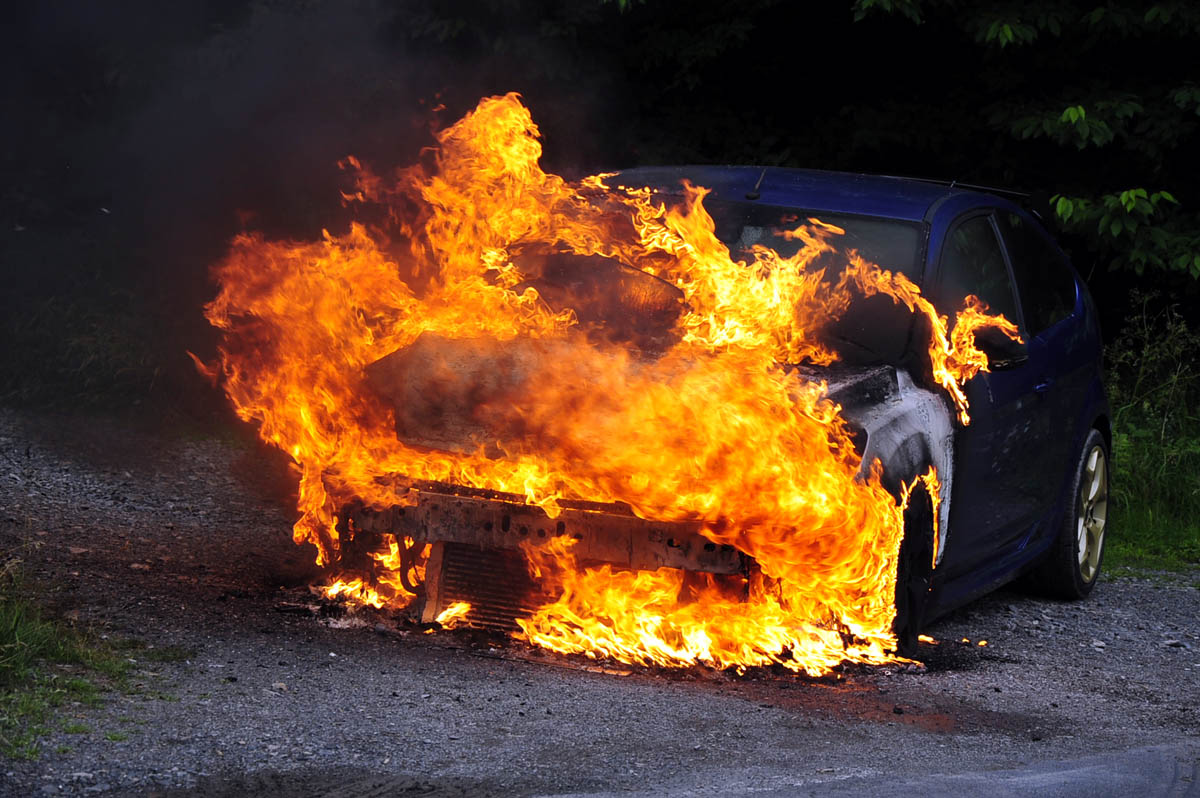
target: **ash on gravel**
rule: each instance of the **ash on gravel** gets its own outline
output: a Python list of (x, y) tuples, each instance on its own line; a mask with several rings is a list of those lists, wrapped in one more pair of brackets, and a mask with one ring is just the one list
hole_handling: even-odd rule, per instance
[(0, 762), (0, 794), (361, 795), (593, 794), (626, 791), (672, 795), (813, 792), (854, 784), (868, 793), (891, 786), (994, 770), (1008, 773), (1098, 754), (1166, 746), (1194, 766), (1200, 745), (1200, 574), (1106, 578), (1089, 601), (1068, 605), (1004, 591), (969, 605), (928, 630), (941, 642), (922, 648), (927, 670), (850, 670), (838, 678), (809, 680), (757, 672), (741, 679), (703, 671), (663, 674), (624, 667), (588, 670), (508, 646), (497, 652), (469, 633), (425, 635), (379, 617), (359, 621), (277, 611), (307, 601), (306, 585), (318, 577), (311, 549), (291, 543), (291, 479), (279, 457), (246, 441), (190, 438), (98, 418), (41, 416), (0, 409), (0, 551), (21, 551), (27, 581), (47, 608), (120, 640), (136, 640), (133, 686), (97, 707), (66, 706), (35, 762)]

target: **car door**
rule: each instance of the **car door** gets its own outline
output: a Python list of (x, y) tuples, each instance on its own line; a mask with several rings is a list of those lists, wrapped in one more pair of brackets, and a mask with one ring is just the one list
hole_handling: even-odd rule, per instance
[(996, 217), (1024, 314), (1025, 326), (1043, 357), (1034, 365), (1039, 367), (1037, 390), (1042, 394), (1047, 417), (1051, 419), (1052, 429), (1031, 451), (1031, 468), (1048, 476), (1044, 483), (1043, 512), (1048, 512), (1071, 473), (1074, 456), (1072, 442), (1092, 372), (1085, 327), (1078, 320), (1079, 302), (1076, 278), (1065, 257), (1032, 219), (1017, 211), (1007, 210), (996, 213)]
[(1024, 323), (1010, 269), (998, 235), (996, 213), (992, 209), (970, 212), (952, 222), (939, 255), (932, 295), (941, 312), (954, 313), (968, 294), (974, 294), (987, 303), (992, 313), (1001, 313), (1018, 325), (1027, 344), (1024, 354), (992, 365), (992, 371), (979, 374), (965, 385), (972, 422), (956, 431), (954, 476), (945, 554), (939, 567), (948, 579), (1019, 545), (1036, 519), (1047, 492), (1038, 483), (1047, 476), (1031, 465), (1036, 459), (1034, 450), (1050, 430), (1041, 387), (1046, 358), (1045, 346), (1024, 332)]

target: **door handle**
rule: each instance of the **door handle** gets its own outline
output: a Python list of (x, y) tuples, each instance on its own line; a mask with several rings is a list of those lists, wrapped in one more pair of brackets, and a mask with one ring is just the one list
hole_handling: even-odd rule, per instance
[(1034, 390), (1036, 393), (1043, 394), (1049, 391), (1054, 384), (1054, 380), (1050, 378), (1043, 378), (1042, 381), (1034, 386)]
[(1019, 354), (1008, 358), (1002, 358), (990, 359), (989, 364), (989, 368), (994, 371), (1010, 370), (1018, 368), (1028, 362), (1028, 355), (1023, 354)]

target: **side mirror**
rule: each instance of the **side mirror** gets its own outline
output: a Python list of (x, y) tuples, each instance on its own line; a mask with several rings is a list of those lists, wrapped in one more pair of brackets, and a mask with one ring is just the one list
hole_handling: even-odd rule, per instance
[(975, 334), (975, 344), (988, 358), (990, 370), (999, 371), (1020, 367), (1028, 361), (1028, 349), (1025, 343), (1014, 341), (995, 327), (988, 327), (978, 330)]

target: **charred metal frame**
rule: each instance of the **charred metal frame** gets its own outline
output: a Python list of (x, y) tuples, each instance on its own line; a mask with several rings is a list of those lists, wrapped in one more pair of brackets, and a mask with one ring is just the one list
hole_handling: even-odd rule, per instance
[(397, 504), (381, 510), (355, 503), (343, 508), (343, 565), (357, 559), (365, 563), (366, 550), (373, 549), (382, 534), (414, 540), (413, 550), (431, 544), (424, 585), (413, 590), (422, 595), (421, 620), (429, 622), (456, 600), (473, 598), (469, 582), (501, 583), (510, 589), (489, 591), (489, 585), (475, 586), (489, 596), (471, 615), (475, 624), (501, 629), (510, 627), (514, 617), (527, 614), (553, 596), (530, 603), (528, 578), (523, 567), (514, 567), (512, 554), (527, 546), (541, 546), (566, 535), (574, 541), (573, 553), (582, 566), (608, 564), (621, 569), (652, 570), (662, 568), (730, 575), (744, 574), (750, 560), (731, 545), (714, 543), (700, 534), (700, 522), (658, 522), (637, 518), (626, 504), (560, 500), (561, 510), (553, 517), (540, 506), (529, 504), (519, 495), (427, 482), (398, 480), (395, 487)]
[(347, 508), (357, 530), (411, 537), (419, 543), (450, 542), (496, 549), (517, 549), (525, 545), (543, 545), (555, 537), (568, 536), (575, 541), (573, 552), (582, 564), (606, 563), (634, 570), (655, 570), (663, 567), (714, 573), (741, 573), (745, 567), (745, 557), (732, 546), (714, 543), (701, 535), (699, 522), (653, 522), (635, 516), (626, 505), (560, 500), (561, 512), (552, 518), (543, 507), (526, 503), (520, 495), (478, 490), (437, 483), (424, 483), (397, 488), (397, 504), (381, 511), (366, 507)]
[[(458, 552), (515, 551), (527, 546), (540, 546), (565, 535), (574, 540), (573, 552), (581, 565), (609, 564), (618, 568), (634, 570), (676, 569), (713, 574), (746, 574), (753, 561), (734, 547), (710, 541), (700, 533), (701, 522), (660, 522), (638, 518), (627, 504), (559, 500), (560, 511), (552, 517), (543, 507), (527, 503), (521, 495), (397, 477), (391, 481), (397, 503), (381, 510), (356, 503), (345, 507), (340, 515), (352, 535), (369, 540), (385, 533), (414, 540), (417, 546), (433, 545), (427, 568), (423, 620), (430, 621), (451, 601), (442, 588), (444, 556), (448, 545)], [(947, 529), (953, 471), (954, 424), (943, 396), (918, 386), (904, 369), (887, 366), (864, 368), (802, 369), (804, 378), (825, 381), (827, 397), (842, 406), (842, 415), (853, 429), (863, 461), (861, 479), (877, 458), (883, 464), (884, 485), (898, 497), (901, 485), (933, 465), (941, 478), (940, 529)], [(935, 561), (940, 561), (947, 539), (941, 534)]]

